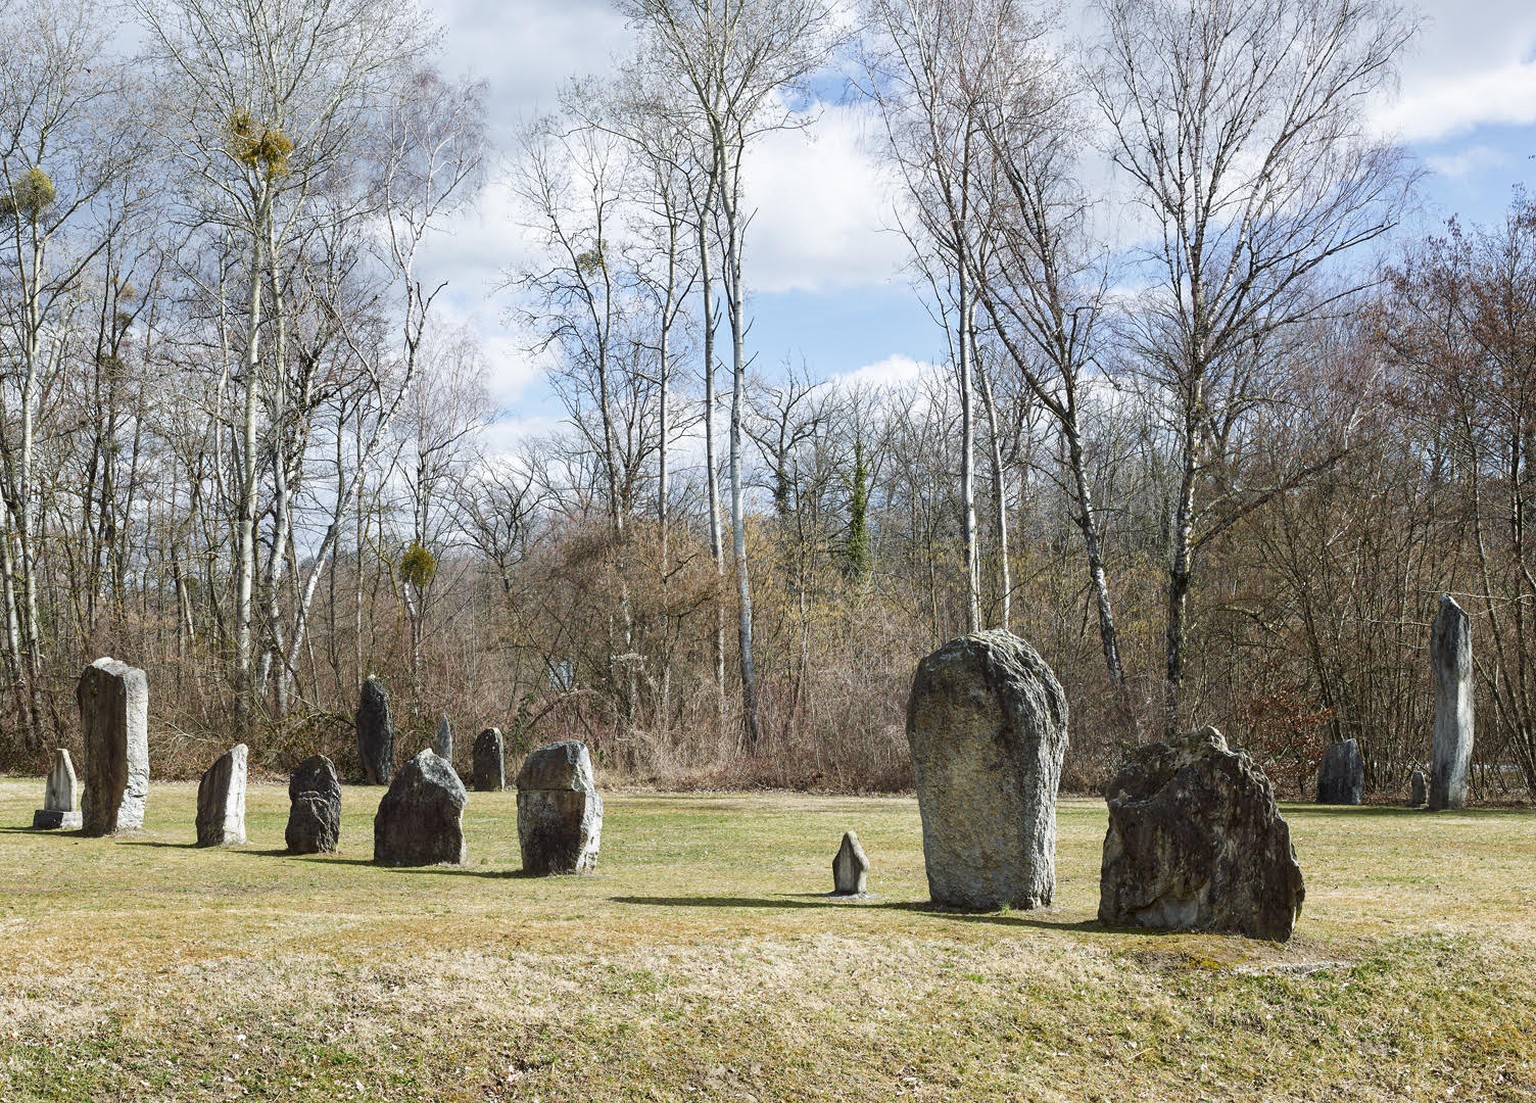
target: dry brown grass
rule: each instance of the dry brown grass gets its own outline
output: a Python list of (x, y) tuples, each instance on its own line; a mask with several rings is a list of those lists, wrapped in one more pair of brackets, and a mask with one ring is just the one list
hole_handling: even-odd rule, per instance
[[(518, 877), (514, 794), (474, 794), (466, 816), (471, 865), (461, 870), (383, 870), (368, 864), (376, 790), (346, 790), (342, 855), (325, 859), (279, 855), (287, 794), (271, 785), (250, 793), (251, 848), (216, 853), (191, 849), (194, 787), (156, 784), (141, 837), (105, 841), (1, 829), (0, 1099), (8, 1101), (292, 1099), (599, 1100), (1247, 1100), (1536, 1099), (1536, 816), (1512, 810), (1431, 816), (1388, 809), (1288, 809), (1309, 889), (1297, 937), (1285, 947), (1214, 935), (1158, 935), (1105, 931), (1094, 922), (1103, 805), (1073, 798), (1061, 807), (1058, 906), (1038, 912), (971, 916), (927, 910), (916, 805), (908, 798), (616, 793), (609, 798), (599, 876), (537, 880)], [(830, 902), (830, 857), (848, 827), (857, 829), (874, 865), (869, 901)], [(27, 824), (43, 787), (36, 779), (0, 782), (0, 824)]]

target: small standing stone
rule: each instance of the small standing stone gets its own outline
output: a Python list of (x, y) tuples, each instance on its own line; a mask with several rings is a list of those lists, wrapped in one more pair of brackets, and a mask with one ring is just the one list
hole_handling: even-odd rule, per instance
[(428, 748), (419, 753), (398, 772), (379, 806), (374, 823), (374, 862), (386, 866), (420, 866), (440, 864), (463, 864), (467, 855), (461, 815), (468, 795), (450, 763)]
[(394, 733), (390, 714), (388, 692), (382, 681), (373, 675), (369, 675), (362, 686), (356, 720), (357, 747), (365, 785), (389, 785), (393, 772)]
[(1005, 631), (987, 631), (955, 639), (920, 662), (909, 697), (906, 726), (922, 823), (925, 864), (931, 898), (935, 903), (969, 909), (1032, 908), (1048, 905), (1053, 897), (1057, 790), (1068, 740), (1066, 698), (1050, 667), (1027, 643)]
[(850, 831), (845, 833), (840, 847), (833, 861), (834, 885), (833, 895), (846, 896), (861, 896), (867, 894), (867, 876), (869, 864), (855, 832)]
[(1436, 704), (1432, 754), (1432, 767), (1428, 800), (1430, 810), (1465, 808), (1474, 731), (1474, 717), (1470, 621), (1464, 610), (1448, 595), (1442, 595), (1432, 634), (1431, 651)]
[(245, 803), (247, 783), (248, 747), (242, 743), (221, 755), (202, 776), (198, 792), (196, 825), (197, 847), (244, 845), (247, 840), (245, 828)]
[(1104, 843), (1099, 918), (1105, 925), (1161, 929), (1228, 931), (1279, 942), (1289, 939), (1304, 898), (1304, 883), (1285, 820), (1279, 815), (1269, 780), (1245, 753), (1230, 751), (1220, 732), (1210, 726), (1196, 733), (1139, 748), (1104, 789), (1109, 807), (1109, 826)]
[(451, 763), (453, 759), (453, 735), (450, 721), (447, 716), (443, 716), (437, 728), (435, 743), (435, 750), (438, 755)]
[(147, 733), (148, 691), (145, 671), (105, 656), (86, 667), (77, 685), (77, 701), (80, 709), (84, 740), (86, 777), (82, 813), (84, 833), (88, 836), (103, 836), (142, 828), (149, 778), (149, 759)]
[(1410, 794), (1406, 807), (1417, 808), (1424, 806), (1427, 802), (1428, 796), (1428, 779), (1423, 769), (1415, 767), (1410, 776)]
[(333, 763), (325, 755), (315, 755), (301, 763), (291, 774), (289, 789), (291, 806), (284, 838), (289, 851), (295, 854), (334, 853), (339, 844), (341, 805), (341, 787)]
[(54, 764), (46, 778), (44, 808), (34, 812), (34, 829), (79, 829), (82, 825), (82, 815), (76, 808), (79, 786), (69, 751), (64, 748), (56, 748)]
[(506, 788), (504, 743), (501, 731), (495, 727), (489, 727), (480, 732), (473, 745), (473, 779), (475, 789), (479, 791), (500, 791)]
[(591, 872), (597, 863), (602, 823), (602, 801), (596, 791), (589, 751), (582, 742), (565, 740), (542, 747), (527, 756), (516, 778), (519, 838), (524, 872), (536, 875)]
[(1327, 747), (1319, 770), (1317, 800), (1319, 804), (1360, 805), (1363, 799), (1364, 777), (1364, 763), (1356, 740), (1351, 738)]

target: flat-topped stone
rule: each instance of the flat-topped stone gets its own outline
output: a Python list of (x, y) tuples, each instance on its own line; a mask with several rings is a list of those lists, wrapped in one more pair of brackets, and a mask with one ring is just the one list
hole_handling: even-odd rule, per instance
[(87, 836), (101, 836), (141, 829), (149, 784), (148, 718), (148, 689), (145, 671), (105, 656), (86, 667), (77, 683), (77, 701), (81, 714), (85, 759), (85, 784), (82, 805), (82, 828)]
[(564, 740), (541, 748), (528, 755), (517, 776), (518, 831), (524, 871), (530, 874), (585, 873), (595, 869), (600, 846), (603, 806), (595, 787), (590, 755), (584, 743)]
[(1362, 802), (1364, 786), (1364, 761), (1355, 738), (1351, 738), (1329, 745), (1326, 749), (1319, 769), (1317, 799), (1320, 804), (1358, 805)]
[(197, 847), (244, 845), (247, 840), (245, 826), (245, 809), (248, 762), (248, 747), (243, 742), (218, 757), (201, 778), (198, 793), (196, 823)]
[(463, 864), (467, 851), (462, 825), (462, 812), (467, 802), (467, 793), (450, 763), (430, 749), (425, 749), (400, 769), (380, 803), (374, 822), (374, 862), (389, 866), (420, 866), (440, 864)]

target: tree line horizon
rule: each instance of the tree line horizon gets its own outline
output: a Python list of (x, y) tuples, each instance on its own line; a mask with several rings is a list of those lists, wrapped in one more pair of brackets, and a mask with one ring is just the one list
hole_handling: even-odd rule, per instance
[[(133, 0), (139, 50), (115, 58), (95, 0), (45, 0), (0, 18), (0, 768), (38, 769), (53, 745), (78, 745), (73, 688), (83, 665), (108, 653), (149, 671), (157, 773), (189, 777), (229, 743), (248, 742), (254, 768), (283, 769), (319, 750), (351, 767), (353, 710), (369, 673), (390, 684), (405, 752), (428, 745), (443, 715), (460, 731), (502, 727), (512, 751), (577, 737), (615, 774), (672, 785), (769, 784), (880, 791), (911, 784), (903, 711), (917, 660), (957, 634), (1002, 627), (1034, 645), (1061, 678), (1072, 713), (1066, 787), (1096, 787), (1133, 745), (1212, 722), (1299, 795), (1329, 742), (1357, 738), (1373, 791), (1394, 792), (1430, 754), (1429, 623), (1444, 591), (1472, 614), (1479, 724), (1474, 792), (1488, 800), (1536, 792), (1536, 575), (1527, 543), (1536, 438), (1536, 206), (1517, 191), (1503, 223), (1416, 235), (1402, 230), (1422, 169), (1369, 122), (1418, 26), (1379, 0), (1103, 0), (1085, 43), (1066, 42), (1043, 5), (1015, 0), (783, 0), (615, 0), (632, 29), (632, 52), (567, 85), (558, 109), (519, 130), (505, 177), (531, 252), (506, 268), (499, 298), (567, 415), (560, 429), (493, 452), (486, 354), (420, 270), (435, 237), (476, 205), (491, 173), (485, 85), (438, 72), (437, 31), (412, 0)], [(870, 110), (915, 296), (943, 334), (949, 356), (914, 379), (872, 388), (827, 380), (807, 364), (759, 372), (750, 335), (754, 261), (752, 151), (772, 132), (811, 124), (815, 84), (839, 73)]]

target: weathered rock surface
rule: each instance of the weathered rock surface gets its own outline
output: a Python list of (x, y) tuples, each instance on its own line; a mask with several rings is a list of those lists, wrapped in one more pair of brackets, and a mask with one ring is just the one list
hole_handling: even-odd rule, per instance
[(863, 895), (867, 893), (867, 878), (869, 864), (855, 832), (845, 832), (842, 842), (833, 862), (834, 886), (834, 895)]
[(1304, 884), (1286, 824), (1276, 807), (1270, 782), (1246, 754), (1230, 751), (1218, 730), (1209, 727), (1199, 732), (1138, 749), (1106, 787), (1110, 821), (1104, 845), (1099, 920), (1110, 926), (1237, 932), (1251, 937), (1282, 941), (1289, 939), (1304, 898)]
[(1326, 804), (1359, 805), (1363, 799), (1364, 779), (1364, 762), (1356, 740), (1351, 738), (1331, 745), (1326, 748), (1319, 770), (1317, 793), (1317, 803)]
[(104, 656), (85, 668), (77, 685), (77, 701), (81, 712), (85, 759), (85, 782), (82, 811), (83, 830), (87, 836), (103, 836), (142, 828), (149, 778), (148, 729), (148, 689), (145, 671)]
[(221, 755), (202, 776), (198, 792), (196, 824), (197, 847), (244, 845), (247, 841), (245, 827), (245, 807), (247, 780), (248, 748), (243, 742)]
[(524, 872), (537, 875), (590, 872), (596, 867), (602, 824), (602, 801), (596, 791), (589, 750), (577, 740), (548, 744), (527, 756), (516, 778), (519, 838)]
[(393, 772), (394, 732), (390, 715), (388, 692), (381, 680), (370, 674), (363, 683), (355, 722), (358, 752), (365, 785), (389, 785)]
[(451, 763), (427, 748), (401, 768), (381, 801), (374, 822), (374, 862), (389, 866), (421, 866), (447, 863), (462, 864), (467, 854), (461, 815), (468, 796)]
[(1050, 904), (1054, 890), (1055, 809), (1062, 762), (1068, 744), (1066, 699), (1051, 669), (1028, 644), (1007, 632), (991, 631), (957, 638), (924, 659), (918, 666), (908, 703), (907, 728), (923, 830), (924, 855), (931, 898), (935, 903), (968, 909), (1033, 908)]
[(340, 832), (341, 788), (333, 763), (325, 755), (315, 755), (303, 762), (291, 772), (289, 790), (291, 805), (285, 838), (289, 852), (297, 854), (332, 853), (338, 849)]
[(1431, 656), (1435, 694), (1435, 717), (1428, 805), (1431, 810), (1457, 809), (1465, 807), (1473, 742), (1474, 716), (1470, 620), (1464, 610), (1448, 595), (1442, 595), (1432, 634)]
[(500, 791), (506, 788), (504, 745), (502, 733), (498, 728), (490, 727), (480, 732), (473, 745), (473, 780), (475, 789), (479, 791)]
[(82, 814), (75, 809), (79, 791), (78, 781), (69, 752), (64, 748), (56, 748), (54, 763), (46, 779), (44, 807), (35, 811), (33, 825), (34, 829), (79, 829), (83, 824)]
[(451, 723), (448, 717), (444, 716), (440, 720), (436, 733), (434, 749), (437, 754), (451, 763), (453, 759), (453, 736)]
[(1422, 769), (1415, 768), (1410, 775), (1410, 793), (1407, 803), (1408, 808), (1418, 808), (1423, 806), (1427, 803), (1428, 795), (1428, 778)]

